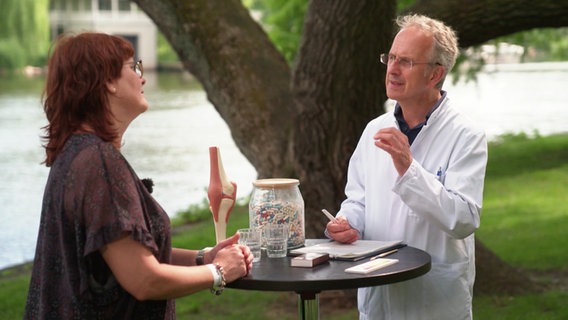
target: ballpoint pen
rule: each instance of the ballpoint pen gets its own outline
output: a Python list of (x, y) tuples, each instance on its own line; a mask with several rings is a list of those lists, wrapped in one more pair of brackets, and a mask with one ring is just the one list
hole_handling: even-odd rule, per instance
[(436, 178), (441, 181), (442, 171), (442, 167), (439, 167), (439, 168), (436, 174)]
[(326, 210), (327, 209), (322, 209), (322, 211), (330, 221), (335, 222), (336, 220), (337, 219)]
[(375, 256), (369, 259), (371, 260), (375, 260), (375, 259), (384, 257), (397, 252), (398, 250), (399, 249), (395, 249), (388, 251)]

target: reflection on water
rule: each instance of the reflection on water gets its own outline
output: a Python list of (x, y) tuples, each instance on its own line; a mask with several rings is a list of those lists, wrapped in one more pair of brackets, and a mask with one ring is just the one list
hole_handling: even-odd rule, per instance
[(490, 139), (506, 133), (519, 133), (523, 132), (531, 135), (536, 132), (545, 135), (561, 132), (568, 132), (567, 111), (568, 91), (566, 87), (566, 80), (568, 76), (568, 62), (561, 63), (536, 63), (493, 65), (485, 68), (491, 71), (478, 74), (478, 81), (465, 84), (447, 85), (446, 89), (457, 107), (478, 123), (480, 127), (484, 129)]
[[(256, 177), (255, 170), (236, 148), (226, 125), (209, 102), (198, 84), (178, 74), (146, 74), (145, 94), (151, 109), (132, 123), (124, 138), (123, 152), (141, 178), (151, 177), (155, 182), (154, 195), (170, 215), (204, 199), (209, 179), (209, 160), (208, 147), (214, 145), (220, 148), (224, 166), (228, 176), (238, 184), (238, 197), (245, 198), (252, 189), (251, 181)], [(40, 164), (44, 156), (40, 143), (41, 127), (45, 122), (40, 103), (42, 79), (0, 79), (0, 187), (0, 268), (33, 259), (43, 191), (48, 169)], [(492, 137), (509, 132), (525, 132), (531, 134), (536, 130), (544, 135), (559, 132), (568, 132), (568, 109), (566, 105), (568, 94), (565, 85), (568, 74), (568, 63), (511, 66), (498, 72), (482, 73), (478, 75), (479, 82), (445, 86), (454, 105), (475, 120)]]

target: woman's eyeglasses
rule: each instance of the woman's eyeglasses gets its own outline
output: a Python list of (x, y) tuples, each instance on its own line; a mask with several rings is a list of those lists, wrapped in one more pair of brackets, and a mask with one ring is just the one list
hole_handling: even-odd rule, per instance
[(141, 79), (142, 77), (144, 72), (143, 67), (142, 61), (141, 59), (136, 62), (131, 64), (131, 68)]

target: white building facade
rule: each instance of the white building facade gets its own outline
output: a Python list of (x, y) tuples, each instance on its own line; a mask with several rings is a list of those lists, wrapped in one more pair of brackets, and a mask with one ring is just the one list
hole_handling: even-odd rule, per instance
[(135, 49), (135, 59), (143, 59), (144, 69), (157, 69), (157, 28), (151, 19), (133, 3), (128, 0), (50, 0), (50, 32), (52, 39), (63, 33), (70, 32), (75, 33), (87, 31), (103, 32), (124, 37), (132, 43)]

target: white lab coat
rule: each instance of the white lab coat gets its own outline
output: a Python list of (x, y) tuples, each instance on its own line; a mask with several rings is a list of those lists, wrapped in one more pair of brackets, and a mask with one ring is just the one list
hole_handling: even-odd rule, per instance
[(414, 160), (405, 174), (399, 178), (389, 154), (374, 145), (373, 135), (382, 127), (399, 127), (392, 112), (380, 116), (369, 123), (363, 133), (349, 163), (346, 199), (342, 204), (339, 214), (347, 218), (351, 226), (359, 231), (362, 239), (377, 240), (402, 240), (409, 245), (427, 251), (432, 256), (432, 269), (423, 276), (396, 284), (358, 289), (358, 300), (360, 319), (428, 319), (443, 320), (471, 319), (472, 293), (475, 275), (474, 232), (479, 226), (484, 180), (487, 158), (487, 144), (484, 132), (475, 129), (470, 121), (451, 107), (447, 96), (432, 114), (412, 144), (411, 149)]

